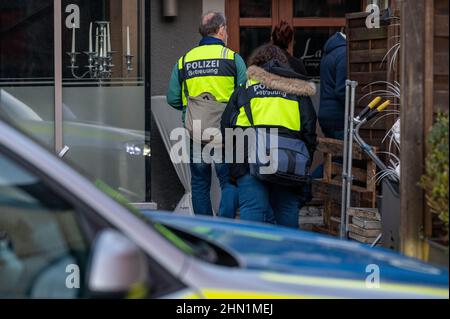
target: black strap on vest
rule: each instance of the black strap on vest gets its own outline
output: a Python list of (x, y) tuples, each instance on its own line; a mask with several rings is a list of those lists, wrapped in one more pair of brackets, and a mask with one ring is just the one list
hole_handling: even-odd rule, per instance
[(187, 80), (185, 64), (185, 59), (186, 55), (183, 55), (182, 60), (183, 74), (183, 78), (182, 82), (183, 82), (184, 91), (186, 99), (186, 103), (187, 103), (189, 98), (189, 94), (187, 84)]
[(251, 101), (248, 96), (247, 88), (245, 86), (245, 88), (243, 87), (245, 94), (246, 102), (243, 107), (247, 117), (252, 127), (253, 125), (254, 127), (254, 122), (252, 113), (250, 103)]

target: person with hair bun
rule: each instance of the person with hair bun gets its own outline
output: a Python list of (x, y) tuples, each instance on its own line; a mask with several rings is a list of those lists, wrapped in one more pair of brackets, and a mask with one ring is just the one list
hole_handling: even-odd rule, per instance
[(291, 68), (297, 73), (307, 76), (307, 72), (302, 60), (295, 57), (291, 55), (288, 51), (289, 46), (293, 40), (294, 33), (294, 29), (285, 21), (281, 21), (274, 29), (271, 36), (273, 44), (281, 49), (285, 55)]

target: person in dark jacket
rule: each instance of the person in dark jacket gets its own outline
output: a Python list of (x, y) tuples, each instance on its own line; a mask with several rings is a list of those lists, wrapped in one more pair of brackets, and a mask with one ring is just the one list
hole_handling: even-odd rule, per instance
[(320, 92), (319, 123), (325, 136), (338, 139), (343, 139), (345, 108), (345, 84), (347, 77), (347, 42), (344, 34), (338, 31), (327, 41), (324, 47), (324, 55), (322, 58), (320, 66)]
[[(236, 89), (231, 98), (222, 117), (222, 128), (240, 128), (247, 129), (251, 126), (245, 106), (249, 104), (252, 121), (257, 129), (266, 129), (270, 127), (277, 127), (279, 135), (300, 139), (304, 142), (312, 161), (316, 143), (316, 114), (310, 98), (315, 92), (315, 84), (305, 81), (303, 76), (296, 73), (287, 64), (287, 59), (281, 49), (271, 44), (267, 44), (255, 50), (249, 61), (249, 67), (247, 73), (248, 79), (247, 84)], [(267, 221), (274, 217), (276, 224), (294, 228), (298, 228), (299, 209), (303, 187), (289, 187), (262, 181), (250, 173), (248, 161), (249, 148), (255, 146), (244, 144), (243, 149), (236, 149), (236, 142), (233, 156), (243, 153), (246, 160), (244, 163), (232, 163), (230, 170), (230, 179), (238, 186), (240, 214), (240, 219), (261, 222)]]
[[(320, 103), (318, 117), (320, 126), (325, 137), (342, 140), (344, 139), (345, 105), (345, 84), (347, 77), (347, 43), (345, 34), (338, 32), (328, 39), (324, 46), (324, 54), (321, 61), (320, 68)], [(323, 178), (323, 165), (319, 165), (312, 174), (313, 178)]]
[(274, 29), (271, 36), (273, 44), (281, 49), (286, 57), (289, 65), (296, 73), (307, 76), (307, 71), (302, 60), (291, 55), (288, 51), (289, 46), (293, 40), (294, 33), (294, 29), (285, 21), (281, 21)]

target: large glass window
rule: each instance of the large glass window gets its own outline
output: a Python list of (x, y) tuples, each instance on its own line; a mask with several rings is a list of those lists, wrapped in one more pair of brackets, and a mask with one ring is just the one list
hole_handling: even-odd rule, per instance
[(270, 42), (271, 31), (271, 27), (258, 27), (260, 28), (252, 27), (241, 27), (240, 32), (241, 46), (240, 50), (240, 54), (246, 62), (247, 61), (253, 50), (259, 46), (266, 43)]
[(324, 45), (330, 36), (339, 31), (339, 28), (295, 28), (294, 45), (294, 56), (302, 59), (309, 76), (320, 76), (320, 63), (323, 53)]
[[(144, 49), (144, 26), (143, 21), (144, 1), (136, 0), (121, 1), (117, 0), (63, 0), (63, 13), (63, 105), (70, 113), (70, 117), (65, 117), (63, 125), (63, 142), (70, 148), (65, 158), (75, 163), (89, 174), (102, 180), (124, 195), (132, 202), (146, 202), (146, 158), (150, 155), (149, 142), (145, 132), (145, 122)], [(79, 22), (74, 32), (72, 16), (79, 12)], [(71, 61), (71, 53), (74, 46), (76, 62)], [(94, 60), (89, 63), (89, 56)]]
[[(14, 123), (53, 149), (66, 145), (69, 149), (64, 158), (77, 165), (89, 175), (103, 180), (122, 193), (132, 202), (144, 202), (150, 200), (150, 177), (145, 175), (149, 170), (150, 142), (148, 136), (150, 110), (146, 109), (145, 88), (145, 0), (61, 0), (61, 12), (55, 12), (54, 0), (1, 0), (0, 8), (0, 116)], [(55, 30), (54, 20), (61, 15), (61, 30)], [(57, 75), (55, 83), (55, 72), (61, 69), (62, 82)], [(54, 38), (55, 32), (61, 31), (61, 38)], [(63, 123), (59, 123), (59, 109), (61, 109)], [(54, 56), (60, 47), (62, 52), (60, 56)]]
[[(44, 181), (0, 153), (0, 298), (75, 298), (80, 297), (84, 290), (84, 282), (83, 278), (86, 262), (89, 252), (89, 247), (82, 234), (72, 206), (45, 185)], [(75, 277), (71, 278), (67, 277), (72, 273)]]
[(0, 115), (13, 122), (32, 135), (36, 137), (51, 148), (54, 148), (54, 47), (53, 0), (1, 0), (0, 5)]

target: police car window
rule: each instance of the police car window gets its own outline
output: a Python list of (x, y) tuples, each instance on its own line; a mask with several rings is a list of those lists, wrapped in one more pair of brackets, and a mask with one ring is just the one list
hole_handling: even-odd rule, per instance
[(0, 153), (0, 298), (77, 298), (83, 289), (81, 277), (88, 251), (87, 246), (78, 225), (73, 207), (47, 187), (39, 178)]

